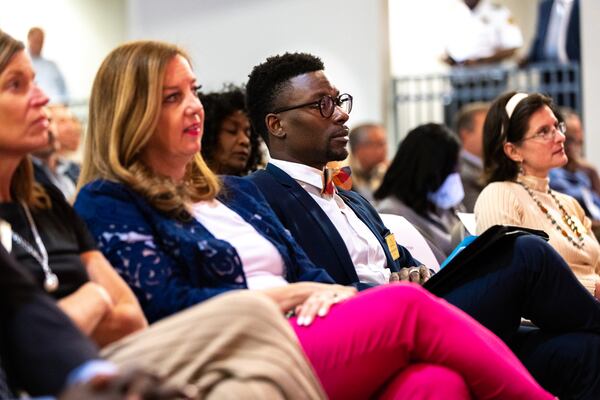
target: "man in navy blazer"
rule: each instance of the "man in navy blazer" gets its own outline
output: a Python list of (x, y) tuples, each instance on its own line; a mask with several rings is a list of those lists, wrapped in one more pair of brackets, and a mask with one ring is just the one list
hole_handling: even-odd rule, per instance
[[(281, 91), (282, 96), (275, 103), (276, 113), (270, 109), (265, 112), (261, 89), (255, 85), (260, 70), (255, 68), (247, 86), (247, 100), (253, 122), (264, 119), (263, 114), (267, 114), (265, 126), (256, 127), (268, 144), (271, 160), (265, 170), (256, 172), (249, 177), (259, 188), (284, 225), (304, 249), (314, 263), (324, 268), (338, 283), (346, 285), (362, 283), (368, 285), (387, 283), (403, 267), (417, 267), (420, 263), (412, 257), (408, 251), (396, 243), (394, 238), (372, 206), (357, 193), (339, 188), (333, 194), (322, 194), (323, 169), (328, 162), (342, 160), (347, 157), (348, 129), (346, 123), (352, 104), (352, 97), (347, 94), (341, 94), (327, 79), (323, 73), (323, 63), (318, 59), (307, 54), (282, 55), (299, 68), (279, 68), (280, 80), (289, 82), (279, 86), (294, 86), (294, 95)], [(362, 257), (359, 252), (373, 243), (378, 253)], [(268, 66), (265, 62), (264, 74), (269, 75)], [(419, 273), (417, 268), (413, 278)]]
[[(323, 209), (319, 207), (306, 191), (289, 175), (270, 162), (264, 170), (258, 171), (249, 177), (259, 188), (281, 221), (315, 264), (325, 268), (337, 283), (346, 285), (359, 283), (359, 279), (353, 261), (342, 237)], [(386, 264), (392, 272), (398, 272), (402, 267), (418, 266), (419, 262), (413, 258), (409, 252), (401, 246), (397, 245), (399, 256), (395, 260), (385, 240), (391, 233), (384, 225), (380, 217), (373, 207), (363, 198), (355, 192), (338, 188), (337, 194), (356, 215), (373, 233), (379, 242), (385, 254)]]
[[(339, 284), (358, 283), (377, 284), (394, 276), (392, 272), (418, 265), (408, 251), (395, 243), (373, 207), (358, 194), (339, 189), (333, 194), (323, 193), (322, 169), (327, 162), (344, 159), (347, 155), (348, 130), (346, 124), (353, 100), (348, 95), (339, 93), (324, 75), (322, 62), (312, 55), (301, 53), (288, 54), (272, 57), (252, 71), (247, 86), (247, 106), (253, 126), (267, 143), (272, 159), (265, 170), (256, 172), (247, 178), (256, 184), (284, 225), (304, 249), (314, 263), (325, 268)], [(473, 274), (442, 296), (447, 300), (469, 314), (508, 343), (537, 380), (548, 390), (563, 397), (593, 398), (600, 396), (600, 306), (577, 281), (568, 267), (556, 252), (541, 239), (532, 236), (518, 238), (479, 259)], [(550, 330), (535, 329), (531, 332), (515, 333), (522, 315)], [(414, 281), (424, 280), (420, 269), (411, 273)], [(376, 265), (371, 269), (364, 267), (370, 260)], [(550, 300), (549, 295), (563, 300), (557, 303)], [(558, 328), (567, 324), (569, 329)]]

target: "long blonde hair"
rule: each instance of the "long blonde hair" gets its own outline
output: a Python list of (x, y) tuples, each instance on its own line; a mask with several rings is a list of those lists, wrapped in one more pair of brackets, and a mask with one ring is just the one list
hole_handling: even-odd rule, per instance
[[(21, 161), (11, 179), (10, 188), (11, 194), (15, 199), (24, 201), (29, 207), (36, 208), (50, 208), (50, 200), (42, 186), (34, 181), (33, 168), (31, 160), (27, 156)], [(5, 70), (13, 57), (19, 52), (24, 51), (24, 47), (23, 43), (15, 39), (1, 30), (0, 31), (0, 74)]]
[(178, 184), (168, 178), (157, 175), (140, 159), (141, 152), (156, 130), (162, 104), (163, 81), (167, 64), (178, 54), (190, 60), (183, 50), (174, 45), (155, 41), (138, 41), (121, 45), (110, 53), (103, 62), (95, 78), (89, 105), (89, 120), (82, 171), (78, 183), (80, 187), (96, 179), (105, 179), (124, 183), (143, 196), (156, 208), (173, 217), (184, 220), (190, 218), (184, 206), (186, 201), (195, 202), (214, 198), (220, 190), (219, 180), (209, 169), (199, 153), (189, 163), (182, 183)]

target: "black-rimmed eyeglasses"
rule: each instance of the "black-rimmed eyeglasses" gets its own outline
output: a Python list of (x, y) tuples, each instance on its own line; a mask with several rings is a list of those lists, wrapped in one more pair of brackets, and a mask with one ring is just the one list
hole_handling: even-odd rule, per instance
[(295, 109), (312, 106), (314, 108), (318, 108), (321, 115), (325, 118), (330, 118), (333, 114), (336, 106), (341, 108), (345, 113), (349, 114), (352, 110), (353, 98), (350, 94), (344, 93), (335, 97), (328, 95), (323, 96), (317, 101), (302, 104), (288, 107), (283, 107), (275, 109), (272, 113), (276, 114)]

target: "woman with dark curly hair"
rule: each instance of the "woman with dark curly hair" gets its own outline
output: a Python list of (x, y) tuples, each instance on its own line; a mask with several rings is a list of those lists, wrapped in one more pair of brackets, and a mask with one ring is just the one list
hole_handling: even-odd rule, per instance
[(257, 133), (252, 130), (245, 106), (244, 90), (233, 85), (225, 86), (225, 91), (200, 94), (200, 98), (205, 110), (206, 117), (201, 149), (202, 156), (212, 171), (218, 174), (242, 176), (254, 171), (262, 162), (262, 154), (260, 148), (260, 140)]

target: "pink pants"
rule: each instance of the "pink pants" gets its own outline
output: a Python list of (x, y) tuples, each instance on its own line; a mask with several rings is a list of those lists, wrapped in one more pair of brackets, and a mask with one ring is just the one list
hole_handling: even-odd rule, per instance
[(367, 290), (344, 302), (334, 306), (325, 318), (317, 318), (309, 327), (299, 327), (294, 319), (289, 320), (328, 395), (331, 399), (362, 399), (377, 396), (387, 399), (409, 398), (414, 399), (462, 399), (472, 397), (479, 399), (553, 399), (552, 395), (542, 389), (503, 342), (463, 312), (415, 285), (398, 283)]

